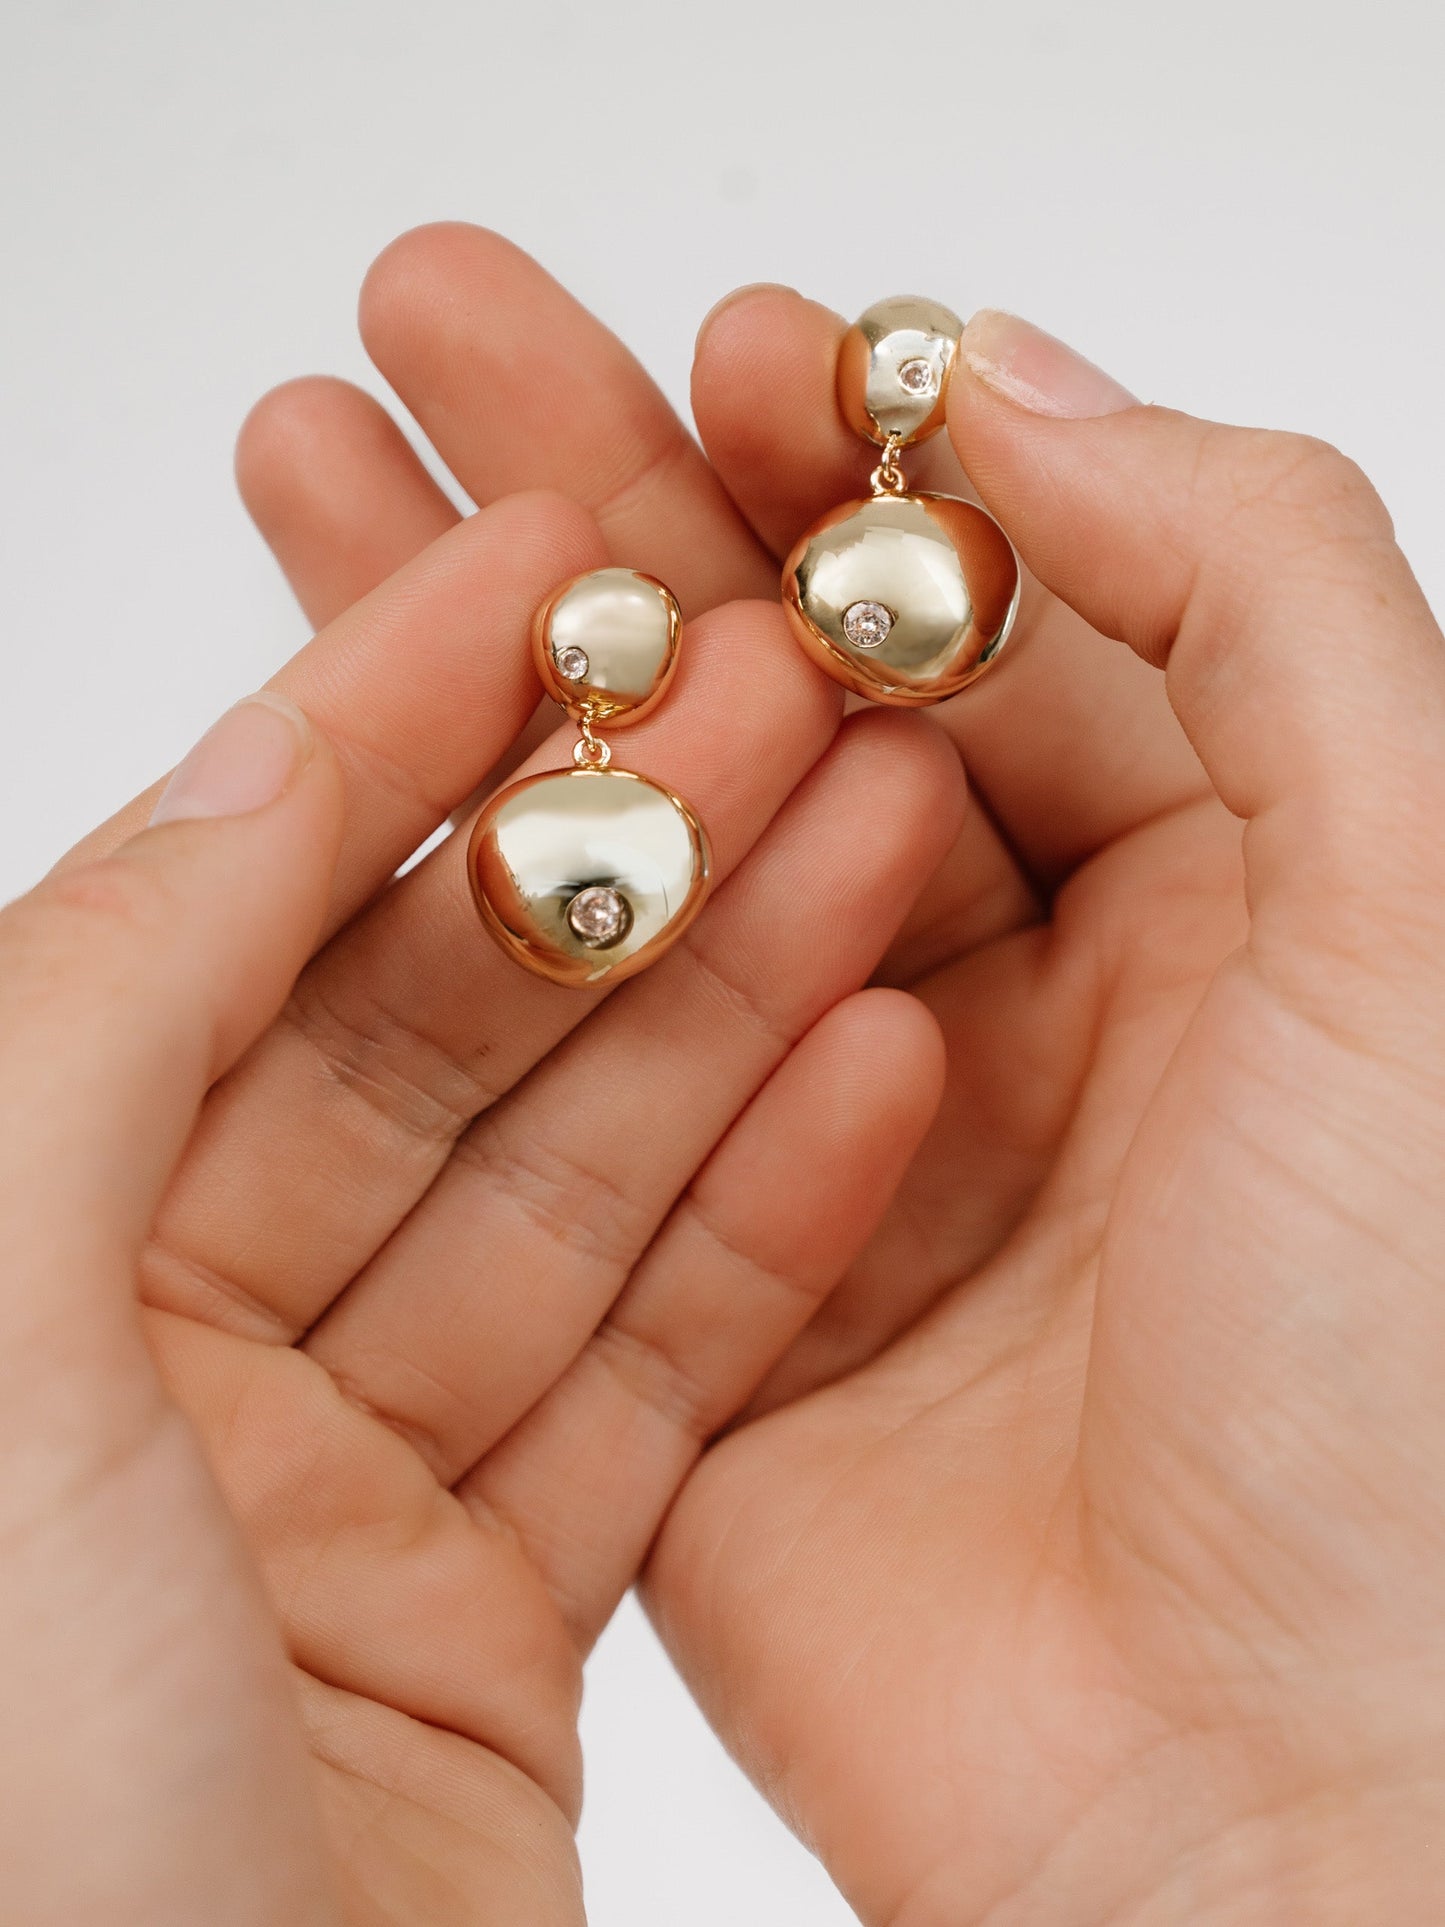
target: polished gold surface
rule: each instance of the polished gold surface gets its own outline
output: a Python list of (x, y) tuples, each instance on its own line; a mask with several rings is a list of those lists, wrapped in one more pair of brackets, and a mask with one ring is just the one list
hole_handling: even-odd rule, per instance
[(945, 700), (972, 682), (998, 656), (1008, 638), (1018, 606), (1021, 579), (1017, 557), (999, 524), (981, 508), (949, 496), (907, 493), (840, 504), (804, 534), (785, 563), (782, 588), (785, 611), (802, 645), (826, 672), (853, 692), (887, 705), (922, 706)]
[(840, 346), (837, 369), (838, 398), (845, 420), (861, 436), (882, 445), (892, 436), (903, 447), (928, 437), (944, 424), (947, 389), (964, 323), (943, 305), (918, 296), (890, 297), (870, 307), (848, 331)]
[[(547, 693), (564, 706), (575, 721), (587, 710), (595, 723), (614, 728), (639, 720), (661, 700), (675, 666), (683, 626), (678, 606), (670, 591), (653, 577), (628, 568), (612, 567), (590, 572), (563, 585), (538, 611), (533, 627), (533, 657)], [(575, 663), (576, 673), (565, 673)]]
[[(502, 791), (483, 809), (468, 846), (468, 875), (483, 922), (509, 956), (558, 983), (581, 986), (630, 976), (659, 957), (691, 923), (705, 900), (710, 862), (705, 832), (687, 805), (672, 792), (635, 773), (609, 769), (574, 769), (532, 776)], [(572, 908), (584, 891), (616, 893), (625, 906), (625, 916), (610, 919), (596, 897)], [(615, 941), (596, 942), (597, 930), (606, 936), (612, 923), (623, 926)]]

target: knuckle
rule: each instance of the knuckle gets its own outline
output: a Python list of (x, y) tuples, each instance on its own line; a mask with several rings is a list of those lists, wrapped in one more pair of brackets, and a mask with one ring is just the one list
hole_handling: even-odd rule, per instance
[(625, 1275), (644, 1247), (653, 1227), (649, 1207), (598, 1164), (589, 1162), (578, 1147), (514, 1133), (501, 1121), (484, 1116), (460, 1142), (455, 1156), (477, 1167), (544, 1244), (606, 1271)]
[(1369, 546), (1393, 540), (1393, 526), (1379, 495), (1358, 464), (1331, 443), (1311, 436), (1291, 432), (1225, 429), (1206, 439), (1202, 483), (1221, 519), (1235, 531), (1248, 528), (1275, 549), (1311, 549), (1344, 543)]
[(55, 879), (45, 890), (52, 914), (75, 925), (84, 941), (93, 933), (119, 940), (132, 939), (147, 943), (174, 922), (178, 907), (175, 892), (157, 867), (132, 863), (121, 857)]
[(752, 1036), (777, 1051), (787, 1051), (796, 1042), (798, 1025), (788, 1020), (788, 1014), (775, 1007), (780, 986), (767, 971), (749, 973), (746, 959), (738, 959), (744, 968), (731, 968), (734, 958), (725, 963), (715, 942), (707, 942), (694, 930), (679, 947), (677, 954), (689, 962), (697, 993), (711, 1020), (741, 1035)]
[(27, 956), (50, 977), (77, 966), (89, 973), (103, 966), (107, 958), (150, 947), (175, 919), (174, 893), (157, 872), (115, 857), (52, 877), (0, 914), (0, 939), (11, 958)]

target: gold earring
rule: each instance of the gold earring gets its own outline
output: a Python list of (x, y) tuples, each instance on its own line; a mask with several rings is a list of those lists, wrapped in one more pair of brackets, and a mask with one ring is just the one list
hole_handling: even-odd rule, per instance
[(467, 860), (471, 889), (483, 923), (509, 957), (556, 983), (583, 986), (630, 976), (656, 960), (683, 933), (702, 907), (711, 870), (707, 837), (697, 817), (680, 797), (644, 776), (611, 766), (611, 747), (595, 732), (636, 722), (662, 701), (676, 666), (683, 628), (676, 599), (660, 581), (628, 568), (605, 568), (577, 577), (554, 593), (536, 613), (532, 635), (533, 656), (544, 687), (581, 729), (571, 769), (534, 775), (504, 789), (483, 809), (470, 838)]
[(972, 682), (998, 657), (1008, 638), (1019, 604), (1021, 570), (1010, 540), (986, 510), (952, 496), (909, 492), (897, 458), (902, 450), (931, 436), (944, 425), (947, 393), (963, 325), (947, 308), (922, 298), (896, 297), (870, 307), (844, 336), (838, 356), (837, 393), (844, 418), (857, 433), (883, 450), (871, 477), (872, 495), (835, 507), (801, 537), (784, 565), (781, 594), (792, 628), (803, 647), (825, 672), (860, 696), (886, 704), (921, 706), (945, 700)]

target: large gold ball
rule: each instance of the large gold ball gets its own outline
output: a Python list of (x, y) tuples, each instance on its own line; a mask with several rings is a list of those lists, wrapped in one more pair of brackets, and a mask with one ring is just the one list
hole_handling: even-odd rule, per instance
[(784, 564), (783, 604), (797, 639), (820, 667), (851, 691), (882, 704), (928, 706), (958, 693), (995, 661), (1008, 639), (1019, 603), (1021, 572), (1012, 545), (997, 522), (980, 507), (952, 497), (929, 494), (872, 497), (838, 506), (805, 533)]
[(468, 870), (473, 896), (485, 927), (513, 960), (556, 982), (577, 986), (620, 980), (641, 970), (675, 942), (696, 916), (706, 895), (710, 866), (707, 838), (698, 819), (684, 801), (661, 785), (630, 771), (569, 769), (536, 774), (505, 789), (484, 808), (473, 830), (468, 849)]
[(905, 446), (933, 435), (945, 421), (947, 389), (964, 323), (944, 305), (919, 297), (901, 296), (875, 303), (851, 326), (840, 345), (837, 369), (838, 400), (845, 420), (859, 435), (880, 445), (893, 435)]

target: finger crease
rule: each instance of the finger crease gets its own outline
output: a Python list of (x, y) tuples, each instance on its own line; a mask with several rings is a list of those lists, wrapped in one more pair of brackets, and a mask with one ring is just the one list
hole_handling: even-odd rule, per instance
[(155, 1309), (182, 1313), (230, 1334), (273, 1345), (289, 1345), (297, 1335), (296, 1329), (265, 1301), (238, 1280), (152, 1237), (143, 1250), (140, 1269), (142, 1302)]
[[(383, 1425), (397, 1436), (419, 1457), (430, 1473), (444, 1485), (449, 1458), (439, 1433), (423, 1423), (403, 1417), (389, 1407), (376, 1402), (363, 1388), (358, 1378), (345, 1369), (322, 1358), (317, 1361), (326, 1372), (343, 1401), (364, 1417)], [(432, 1375), (420, 1372), (408, 1361), (414, 1376), (427, 1380), (449, 1404), (456, 1404), (456, 1393)]]
[(452, 1160), (480, 1171), (549, 1242), (575, 1252), (608, 1269), (626, 1273), (648, 1241), (654, 1217), (615, 1180), (566, 1151), (537, 1142), (524, 1149), (506, 1141), (499, 1125), (490, 1124), (484, 1129), (473, 1128), (458, 1144)]
[(710, 1399), (704, 1385), (691, 1375), (661, 1343), (608, 1319), (599, 1326), (587, 1348), (621, 1385), (628, 1396), (700, 1446), (705, 1442), (717, 1423), (711, 1412), (716, 1399)]
[(373, 1114), (426, 1146), (443, 1147), (451, 1145), (499, 1094), (482, 1081), (472, 1067), (410, 1021), (374, 998), (365, 999), (361, 1015), (344, 1016), (329, 999), (316, 976), (303, 977), (281, 1015), (317, 1055), (327, 1076), (339, 1087), (362, 1099)]
[[(445, 820), (451, 811), (470, 791), (470, 783), (440, 798), (433, 796), (420, 784), (412, 767), (370, 743), (345, 731), (329, 718), (325, 725), (327, 736), (343, 762), (361, 766), (365, 776), (423, 821), (422, 834), (429, 834)], [(414, 841), (420, 841), (420, 835), (413, 833)]]
[(644, 494), (674, 467), (681, 466), (697, 451), (696, 446), (685, 434), (678, 432), (662, 441), (620, 482), (605, 491), (590, 504), (591, 512), (600, 524), (618, 518), (634, 498)]
[(689, 959), (703, 982), (704, 992), (714, 992), (731, 1012), (741, 1016), (756, 1033), (783, 1055), (797, 1042), (801, 1027), (769, 1013), (756, 993), (724, 973), (708, 957), (701, 946), (685, 940), (679, 947), (680, 953)]
[(814, 1304), (823, 1294), (823, 1287), (810, 1286), (805, 1280), (786, 1268), (769, 1264), (722, 1230), (716, 1221), (699, 1201), (695, 1193), (689, 1193), (680, 1201), (679, 1210), (689, 1216), (706, 1237), (727, 1257), (734, 1260), (761, 1282), (780, 1286), (786, 1296)]

